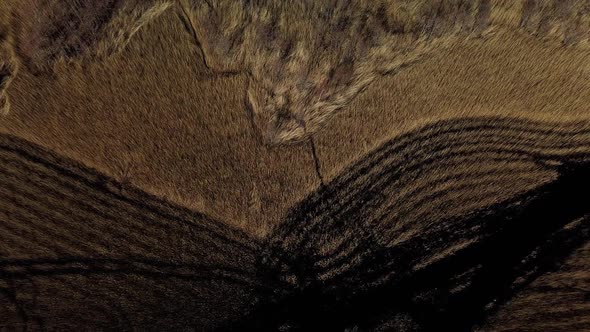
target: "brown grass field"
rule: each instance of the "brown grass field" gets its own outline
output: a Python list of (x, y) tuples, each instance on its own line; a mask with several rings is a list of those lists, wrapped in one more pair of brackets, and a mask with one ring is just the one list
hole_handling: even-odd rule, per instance
[(590, 272), (587, 185), (590, 181), (590, 65), (590, 1), (530, 0), (322, 0), (318, 1), (240, 0), (113, 0), (103, 1), (5, 0), (0, 7), (0, 329), (127, 329), (405, 331), (453, 330), (510, 331), (590, 331)]

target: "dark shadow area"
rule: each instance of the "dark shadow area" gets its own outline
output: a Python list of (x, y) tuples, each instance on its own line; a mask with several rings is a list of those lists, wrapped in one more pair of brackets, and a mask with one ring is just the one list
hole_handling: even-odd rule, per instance
[[(584, 193), (590, 185), (589, 133), (587, 125), (558, 126), (512, 119), (463, 119), (439, 123), (390, 141), (364, 158), (292, 210), (286, 221), (276, 232), (260, 261), (261, 278), (277, 285), (277, 291), (244, 321), (235, 324), (261, 330), (341, 330), (354, 327), (364, 330), (383, 330), (467, 331), (483, 321), (494, 310), (537, 276), (555, 268), (574, 250), (588, 240), (590, 205)], [(467, 162), (475, 160), (484, 164), (498, 157), (507, 163), (522, 159), (556, 175), (554, 179), (494, 204), (453, 216), (436, 219), (436, 213), (413, 219), (411, 212), (418, 204), (397, 201), (399, 192), (409, 183), (419, 181), (428, 168), (443, 165), (454, 158)], [(416, 200), (422, 204), (446, 203), (444, 195), (426, 193), (426, 198)], [(470, 175), (465, 174), (445, 181), (462, 181)], [(397, 209), (405, 209), (409, 212), (393, 219)]]

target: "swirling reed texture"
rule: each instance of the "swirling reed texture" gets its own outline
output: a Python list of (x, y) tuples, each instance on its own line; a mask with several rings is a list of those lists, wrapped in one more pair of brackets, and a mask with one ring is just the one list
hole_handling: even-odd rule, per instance
[[(588, 247), (590, 210), (585, 192), (590, 184), (590, 123), (544, 123), (511, 118), (460, 118), (436, 123), (395, 138), (358, 160), (328, 184), (320, 177), (321, 188), (296, 205), (263, 243), (201, 213), (178, 207), (15, 137), (0, 135), (0, 327), (10, 329), (183, 329), (189, 327), (200, 330), (453, 330), (587, 330), (590, 325)], [(339, 110), (381, 76), (396, 73), (457, 40), (484, 39), (498, 29), (516, 30), (565, 47), (588, 48), (590, 2), (569, 0), (399, 0), (395, 1), (325, 0), (320, 1), (238, 0), (119, 0), (97, 1), (8, 0), (0, 3), (0, 115), (9, 111), (7, 92), (20, 64), (35, 75), (55, 75), (57, 66), (85, 64), (119, 52), (139, 29), (168, 9), (174, 8), (199, 51), (197, 61), (203, 61), (212, 74), (245, 74), (250, 82), (245, 96), (253, 129), (270, 143), (288, 143), (308, 139)]]

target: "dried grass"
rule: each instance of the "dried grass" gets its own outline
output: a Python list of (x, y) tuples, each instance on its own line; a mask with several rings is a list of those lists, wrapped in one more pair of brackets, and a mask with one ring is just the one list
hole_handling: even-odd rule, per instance
[(116, 0), (96, 1), (12, 0), (12, 25), (17, 54), (27, 66), (37, 71), (50, 71), (56, 64), (82, 58), (96, 60), (120, 51), (140, 28), (169, 8), (176, 5), (207, 66), (219, 73), (245, 72), (251, 77), (248, 98), (252, 110), (254, 126), (259, 128), (269, 143), (285, 143), (303, 140), (321, 128), (324, 123), (381, 75), (394, 73), (418, 61), (432, 50), (451, 44), (455, 40), (476, 37), (499, 26), (521, 29), (541, 38), (556, 40), (565, 45), (587, 45), (590, 19), (590, 5), (588, 1), (532, 0), (509, 1), (501, 0), (376, 0), (364, 1), (354, 0), (290, 1), (210, 0), (206, 1), (184, 0)]
[(6, 91), (15, 76), (17, 69), (17, 63), (11, 45), (9, 36), (4, 28), (0, 24), (0, 116), (5, 115), (9, 112), (10, 104)]
[(277, 0), (258, 1), (210, 0), (191, 3), (188, 11), (191, 15), (196, 38), (202, 47), (207, 63), (218, 72), (246, 71), (251, 77), (249, 101), (268, 141), (274, 143), (301, 141), (321, 128), (324, 123), (381, 75), (394, 73), (418, 61), (432, 50), (447, 46), (455, 40), (478, 37), (500, 25), (522, 30), (543, 38), (550, 38), (571, 46), (587, 42), (588, 24), (588, 2), (564, 1), (547, 1), (441, 0), (357, 1), (347, 0), (286, 2)]
[[(212, 75), (205, 69), (191, 32), (187, 33), (175, 13), (171, 10), (137, 35), (123, 52), (105, 61), (84, 67), (59, 65), (54, 76), (32, 74), (24, 65), (9, 88), (13, 113), (0, 120), (0, 129), (36, 142), (120, 178), (129, 178), (131, 182), (153, 193), (197, 210), (202, 210), (261, 237), (277, 224), (288, 207), (301, 199), (319, 185), (309, 145), (271, 147), (261, 143), (260, 132), (265, 135), (274, 115), (263, 97), (269, 93), (255, 76), (237, 75), (231, 78)], [(383, 142), (435, 120), (475, 116), (510, 116), (540, 120), (587, 119), (588, 99), (579, 91), (586, 91), (588, 58), (583, 52), (583, 39), (572, 49), (555, 35), (535, 35), (520, 29), (522, 2), (490, 1), (489, 25), (481, 39), (458, 33), (456, 45), (452, 39), (444, 39), (430, 55), (398, 75), (378, 78), (366, 91), (350, 101), (337, 116), (325, 114), (323, 130), (314, 132), (307, 123), (307, 135), (314, 134), (322, 175), (328, 183), (347, 166)], [(249, 78), (250, 94), (256, 132), (252, 132), (244, 103)], [(297, 131), (297, 121), (283, 121), (290, 116), (285, 110), (281, 129), (291, 123)], [(418, 24), (408, 20), (403, 29), (419, 31)], [(330, 56), (318, 51), (318, 59)], [(204, 51), (212, 48), (203, 41)], [(401, 7), (402, 1), (391, 2)], [(197, 20), (190, 16), (195, 28)]]

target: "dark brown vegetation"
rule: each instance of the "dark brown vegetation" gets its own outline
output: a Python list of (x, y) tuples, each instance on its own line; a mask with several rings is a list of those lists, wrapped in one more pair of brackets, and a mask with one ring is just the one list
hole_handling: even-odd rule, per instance
[[(567, 332), (572, 331), (586, 331), (590, 325), (590, 316), (588, 312), (590, 308), (590, 278), (588, 272), (590, 268), (590, 242), (577, 249), (560, 267), (552, 267), (550, 272), (541, 276), (525, 288), (507, 304), (500, 308), (498, 312), (492, 316), (487, 324), (480, 329), (483, 331), (546, 331), (546, 330)], [(559, 246), (553, 250), (560, 250)]]
[[(588, 321), (588, 251), (590, 207), (581, 192), (590, 184), (590, 123), (563, 125), (484, 118), (441, 122), (389, 141), (293, 208), (279, 228), (265, 241), (259, 242), (200, 213), (169, 204), (139, 190), (15, 138), (3, 135), (0, 144), (1, 171), (0, 232), (2, 256), (0, 274), (3, 326), (9, 328), (165, 328), (288, 330), (425, 330), (517, 329), (583, 331)], [(493, 192), (494, 183), (507, 172), (514, 183), (535, 176), (538, 184), (519, 194)], [(537, 318), (531, 326), (528, 310), (541, 298), (555, 299), (542, 309), (558, 316), (552, 322)], [(482, 164), (481, 173), (462, 172), (460, 164)], [(456, 171), (433, 178), (427, 175), (443, 165)], [(514, 312), (502, 308), (516, 294), (520, 294), (507, 308), (529, 306)], [(552, 295), (568, 296), (566, 301), (557, 300)], [(401, 166), (412, 155), (412, 162)]]
[[(304, 330), (318, 326), (328, 329), (344, 329), (349, 323), (370, 331), (380, 324), (390, 324), (397, 315), (411, 320), (421, 330), (465, 331), (481, 323), (515, 292), (548, 269), (553, 269), (571, 252), (588, 241), (590, 205), (578, 193), (588, 185), (589, 176), (590, 128), (587, 123), (582, 126), (559, 126), (515, 120), (474, 119), (441, 122), (392, 140), (371, 153), (293, 209), (279, 229), (270, 238), (265, 261), (271, 274), (283, 290), (262, 310)], [(583, 322), (563, 320), (558, 328), (583, 330)], [(531, 183), (528, 177), (536, 178), (537, 185), (522, 193), (514, 193), (511, 189), (522, 188), (520, 181)], [(578, 278), (581, 289), (587, 288), (588, 276), (581, 270), (575, 270), (582, 275)], [(588, 316), (587, 306), (582, 306), (576, 317), (585, 322)], [(561, 302), (562, 310), (581, 302)], [(511, 185), (496, 186), (509, 176)], [(531, 296), (541, 296), (534, 289)], [(477, 172), (470, 171), (476, 165)]]

